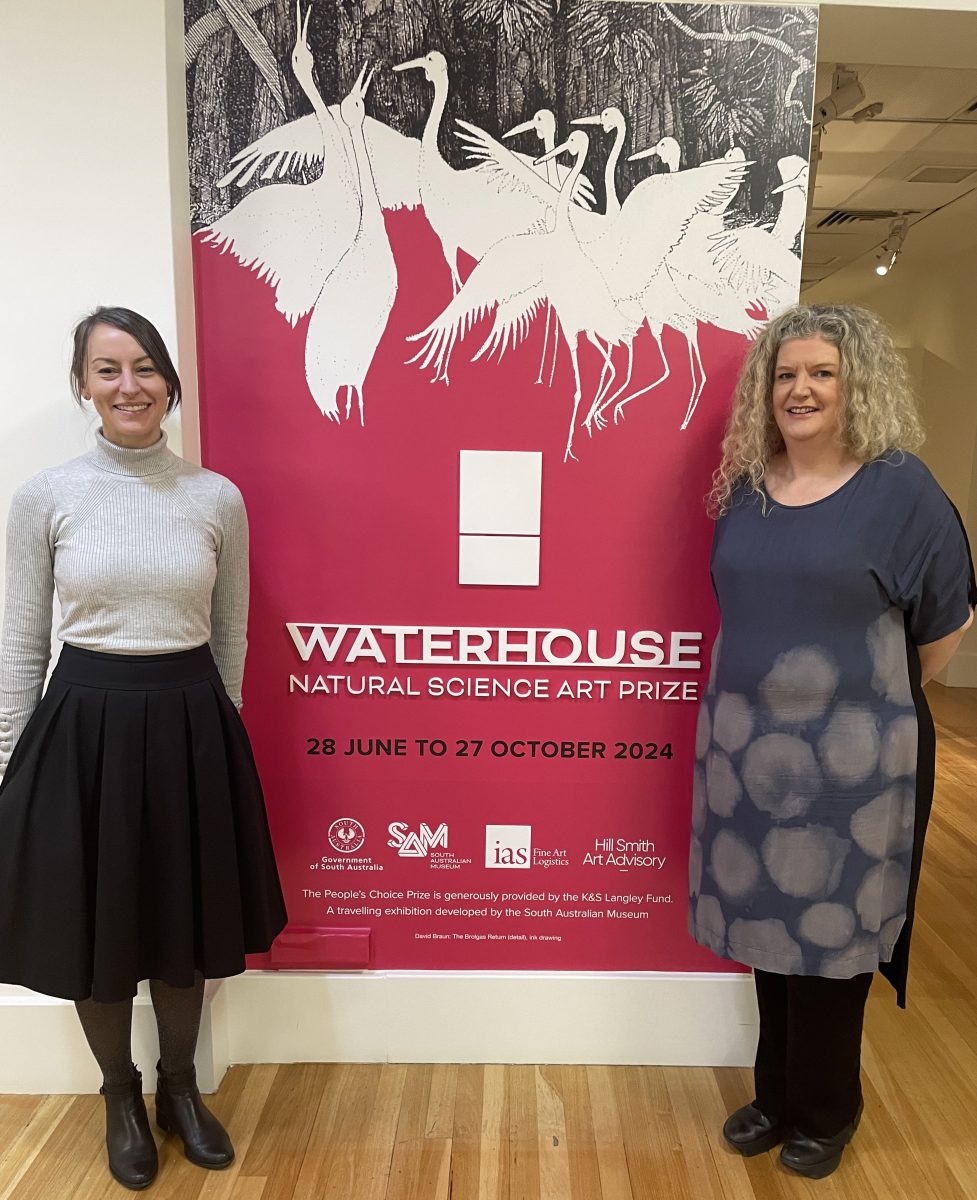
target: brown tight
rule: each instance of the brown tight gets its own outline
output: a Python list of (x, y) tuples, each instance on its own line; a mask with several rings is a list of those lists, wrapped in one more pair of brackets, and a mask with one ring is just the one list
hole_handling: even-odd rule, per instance
[[(187, 1070), (193, 1066), (204, 993), (204, 977), (196, 971), (194, 984), (187, 988), (177, 988), (158, 980), (150, 980), (150, 991), (158, 1029), (161, 1064), (167, 1073), (174, 1074)], [(132, 1078), (131, 1041), (132, 1000), (104, 1003), (89, 999), (76, 1002), (76, 1007), (86, 1038), (103, 1074), (104, 1082), (109, 1085), (125, 1083)]]

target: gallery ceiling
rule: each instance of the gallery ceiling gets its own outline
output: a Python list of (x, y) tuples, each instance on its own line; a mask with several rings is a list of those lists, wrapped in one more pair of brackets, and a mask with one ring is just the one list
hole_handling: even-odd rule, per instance
[(910, 223), (903, 254), (912, 253), (914, 223), (939, 222), (942, 243), (950, 250), (977, 247), (977, 68), (971, 47), (977, 45), (977, 13), (900, 10), (843, 6), (823, 6), (815, 94), (818, 100), (830, 93), (834, 69), (839, 63), (856, 70), (866, 93), (859, 107), (882, 102), (880, 115), (856, 123), (849, 113), (830, 122), (824, 131), (804, 243), (802, 289), (859, 260), (872, 270), (894, 217), (905, 215)]

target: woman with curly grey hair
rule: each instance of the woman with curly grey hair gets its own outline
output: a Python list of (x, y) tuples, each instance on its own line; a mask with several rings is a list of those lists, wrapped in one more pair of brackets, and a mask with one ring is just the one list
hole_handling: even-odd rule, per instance
[(905, 369), (883, 322), (872, 312), (849, 306), (795, 306), (769, 323), (748, 354), (737, 388), (708, 507), (717, 519), (711, 569), (722, 620), (697, 730), (690, 871), (690, 933), (718, 955), (753, 968), (760, 1016), (754, 1101), (731, 1115), (722, 1129), (729, 1144), (747, 1157), (781, 1145), (780, 1162), (796, 1173), (819, 1179), (835, 1170), (861, 1118), (860, 1049), (865, 1002), (876, 969), (892, 981), (903, 1008), (914, 903), (933, 786), (935, 737), (922, 686), (946, 665), (969, 626), (977, 594), (967, 540), (957, 512), (921, 461), (911, 453), (924, 439)]

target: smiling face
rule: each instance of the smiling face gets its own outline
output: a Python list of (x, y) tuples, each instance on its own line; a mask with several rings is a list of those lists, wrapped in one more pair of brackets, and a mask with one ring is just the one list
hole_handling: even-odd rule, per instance
[(819, 443), (835, 446), (841, 442), (843, 401), (840, 383), (840, 354), (837, 346), (819, 336), (787, 340), (779, 347), (774, 374), (771, 401), (775, 420), (787, 447)]
[(86, 349), (82, 396), (92, 401), (102, 421), (102, 430), (107, 439), (117, 445), (129, 448), (146, 448), (159, 440), (161, 423), (166, 413), (168, 398), (168, 385), (151, 358), (135, 338), (116, 327), (100, 323), (92, 326)]

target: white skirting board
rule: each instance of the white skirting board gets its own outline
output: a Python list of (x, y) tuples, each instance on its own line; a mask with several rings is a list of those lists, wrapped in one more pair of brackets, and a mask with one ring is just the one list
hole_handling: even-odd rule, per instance
[[(201, 1090), (214, 1091), (230, 1063), (314, 1061), (544, 1063), (740, 1066), (752, 1063), (758, 1031), (754, 994), (750, 975), (659, 973), (385, 972), (347, 974), (252, 972), (208, 986), (196, 1061)], [(76, 1093), (97, 1091), (100, 1080), (72, 1005), (16, 988), (0, 986), (0, 1093)], [(134, 1004), (133, 1047), (148, 1092), (155, 1088), (156, 1034), (148, 993), (142, 989)]]
[[(98, 1092), (102, 1077), (87, 1045), (73, 1004), (9, 985), (0, 985), (0, 1093), (71, 1094)], [(215, 1092), (227, 1069), (227, 996), (221, 980), (207, 983), (196, 1060), (198, 1080), (201, 1091)], [(143, 1075), (143, 1092), (154, 1092), (159, 1043), (147, 985), (142, 983), (133, 1003), (133, 1060)]]

